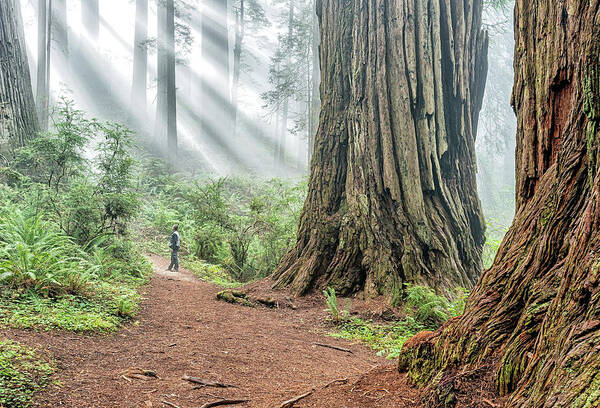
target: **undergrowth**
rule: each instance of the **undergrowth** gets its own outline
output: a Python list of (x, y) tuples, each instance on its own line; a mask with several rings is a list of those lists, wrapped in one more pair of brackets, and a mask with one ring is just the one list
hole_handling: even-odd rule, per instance
[(350, 309), (349, 298), (345, 311), (339, 311), (339, 302), (334, 289), (329, 288), (323, 292), (331, 319), (336, 326), (334, 331), (329, 334), (334, 337), (363, 342), (378, 353), (378, 355), (392, 359), (398, 356), (405, 341), (419, 332), (425, 330), (435, 330), (447, 320), (463, 313), (468, 292), (460, 287), (456, 289), (454, 300), (450, 300), (443, 296), (437, 295), (431, 288), (419, 286), (410, 286), (406, 289), (404, 305), (405, 318), (391, 323), (379, 323), (350, 316)]
[(30, 406), (32, 398), (36, 392), (42, 389), (50, 383), (52, 375), (55, 371), (53, 363), (44, 360), (37, 356), (33, 349), (26, 347), (12, 341), (0, 341), (0, 406), (6, 408), (24, 408)]
[[(68, 101), (61, 101), (59, 113), (50, 131), (42, 134), (15, 152), (14, 160), (0, 170), (0, 324), (18, 328), (59, 329), (74, 331), (106, 331), (116, 329), (121, 322), (135, 316), (140, 298), (137, 289), (149, 279), (151, 267), (133, 242), (129, 227), (141, 203), (134, 184), (135, 162), (131, 152), (133, 143), (131, 132), (120, 125), (89, 120)], [(89, 152), (95, 152), (94, 158), (88, 159)]]
[(403, 344), (407, 340), (419, 331), (425, 330), (425, 326), (410, 317), (402, 321), (395, 322), (391, 324), (377, 324), (367, 320), (360, 319), (355, 317), (342, 322), (337, 326), (335, 331), (329, 334), (332, 336), (352, 341), (359, 341), (364, 343), (371, 348), (376, 351), (379, 356), (384, 356), (389, 359), (396, 358), (399, 354)]

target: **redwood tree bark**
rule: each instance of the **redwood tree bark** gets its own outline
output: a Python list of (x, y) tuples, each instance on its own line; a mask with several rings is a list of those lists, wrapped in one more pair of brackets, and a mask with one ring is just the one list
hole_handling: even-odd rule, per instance
[(482, 1), (433, 0), (427, 5), (421, 0), (321, 0), (316, 2), (321, 31), (322, 105), (311, 170), (308, 196), (301, 218), (296, 246), (285, 257), (275, 273), (276, 287), (291, 287), (300, 294), (329, 285), (343, 295), (361, 291), (368, 295), (384, 294), (396, 302), (402, 294), (404, 283), (429, 285), (443, 292), (458, 286), (471, 288), (481, 271), (481, 251), (484, 240), (484, 222), (476, 190), (475, 137), (487, 70), (487, 34), (481, 30)]
[(456, 398), (458, 385), (470, 382), (464, 372), (477, 370), (494, 379), (495, 392), (507, 398), (506, 407), (597, 407), (600, 402), (600, 178), (600, 0), (579, 0), (550, 4), (544, 0), (517, 0), (515, 14), (516, 44), (513, 104), (518, 117), (517, 148), (517, 214), (492, 267), (484, 274), (469, 299), (465, 314), (436, 333), (423, 334), (406, 344), (400, 359), (400, 370), (408, 370), (413, 381), (422, 384), (434, 379), (433, 399)]
[(19, 0), (5, 0), (0, 2), (0, 154), (13, 150), (24, 145), (26, 141), (36, 136), (39, 130), (35, 104), (25, 46), (24, 31), (21, 18)]

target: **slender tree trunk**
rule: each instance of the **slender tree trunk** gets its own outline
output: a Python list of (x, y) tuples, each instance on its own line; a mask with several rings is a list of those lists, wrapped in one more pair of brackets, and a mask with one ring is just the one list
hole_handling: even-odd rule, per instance
[(148, 33), (148, 0), (136, 0), (136, 18), (135, 27), (134, 50), (132, 89), (131, 101), (133, 114), (142, 117), (146, 117), (147, 107), (147, 75), (148, 53), (147, 49)]
[(241, 64), (245, 31), (245, 0), (240, 0), (240, 3), (236, 18), (236, 26), (234, 50), (234, 64), (233, 73), (232, 96), (233, 134), (235, 137), (237, 133), (238, 102), (238, 92), (241, 69)]
[(66, 0), (52, 0), (51, 31), (51, 41), (52, 47), (55, 51), (54, 55), (55, 59), (55, 64), (63, 78), (69, 78), (69, 62), (70, 60), (68, 26)]
[(167, 17), (166, 2), (161, 0), (157, 4), (157, 76), (156, 80), (157, 86), (157, 104), (155, 122), (155, 141), (158, 146), (163, 146), (167, 138), (167, 74), (167, 48), (166, 38), (167, 34), (166, 25)]
[(206, 0), (202, 20), (202, 56), (205, 62), (212, 67), (210, 71), (215, 72), (214, 77), (203, 72), (201, 88), (201, 100), (203, 105), (202, 128), (204, 132), (215, 138), (229, 137), (232, 132), (233, 121), (230, 91), (229, 48), (228, 22), (227, 18), (228, 0)]
[[(99, 38), (100, 23), (100, 19), (99, 0), (81, 0), (81, 10), (82, 24), (88, 40), (95, 46), (98, 42)], [(87, 40), (82, 46), (90, 44), (87, 42)]]
[(474, 150), (477, 117), (481, 106), (487, 68), (487, 35), (481, 31), (481, 0), (470, 2), (431, 1), (428, 8), (421, 0), (322, 0), (317, 3), (321, 30), (322, 108), (311, 172), (308, 195), (300, 222), (296, 245), (284, 258), (274, 275), (277, 287), (290, 287), (300, 294), (331, 285), (341, 296), (361, 291), (367, 296), (386, 295), (393, 302), (400, 301), (405, 283), (428, 285), (444, 293), (458, 286), (471, 288), (481, 271), (481, 254), (484, 241), (484, 222), (476, 189), (476, 168)]
[(166, 32), (167, 60), (166, 62), (167, 68), (167, 141), (168, 149), (172, 159), (176, 159), (178, 142), (177, 139), (177, 99), (176, 95), (175, 42), (175, 22), (174, 18), (175, 14), (174, 0), (167, 0), (166, 11)]
[[(278, 161), (283, 165), (285, 163), (286, 149), (286, 142), (288, 131), (289, 109), (289, 97), (285, 94), (283, 101), (281, 122), (281, 132), (279, 136), (279, 147), (280, 145)], [(294, 13), (294, 0), (289, 0), (288, 30), (287, 44), (287, 48), (290, 48), (293, 35)], [(286, 61), (286, 69), (291, 69), (291, 59), (288, 50), (288, 55)]]
[[(425, 333), (409, 342), (402, 353), (400, 368), (407, 371), (416, 383), (424, 384), (434, 377), (443, 379), (440, 384), (454, 383), (457, 387), (446, 389), (436, 388), (438, 397), (459, 393), (458, 384), (468, 385), (483, 378), (495, 385), (491, 391), (507, 397), (506, 407), (595, 407), (600, 405), (600, 262), (600, 35), (600, 1), (577, 0), (550, 6), (544, 0), (517, 0), (515, 14), (516, 43), (513, 103), (518, 119), (516, 161), (517, 187), (516, 216), (493, 265), (483, 276), (468, 300), (465, 314), (436, 333)], [(469, 371), (478, 370), (478, 376), (460, 376), (462, 366), (468, 364)]]
[(49, 85), (47, 81), (48, 77), (46, 70), (49, 57), (48, 49), (49, 39), (49, 28), (48, 23), (49, 19), (48, 6), (48, 0), (38, 0), (38, 55), (37, 64), (36, 87), (36, 98), (37, 114), (41, 129), (45, 131), (48, 129), (48, 111)]
[(20, 9), (20, 4), (18, 0), (2, 0), (0, 4), (0, 154), (8, 152), (25, 145), (27, 141), (35, 137), (39, 130), (26, 50), (23, 25)]

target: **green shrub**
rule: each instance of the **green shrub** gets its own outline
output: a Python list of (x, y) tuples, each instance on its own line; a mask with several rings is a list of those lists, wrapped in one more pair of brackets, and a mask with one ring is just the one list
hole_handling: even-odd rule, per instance
[(0, 284), (17, 291), (32, 290), (45, 295), (55, 295), (63, 293), (84, 293), (91, 277), (81, 266), (86, 263), (82, 252), (72, 241), (69, 237), (58, 231), (52, 223), (42, 220), (42, 216), (34, 216), (26, 217), (18, 210), (13, 208), (0, 219)]
[(129, 318), (133, 317), (136, 313), (136, 304), (127, 297), (124, 296), (117, 299), (117, 312), (118, 316), (125, 318)]
[(350, 310), (351, 306), (350, 299), (347, 299), (346, 306), (344, 310), (340, 310), (338, 303), (338, 299), (334, 288), (329, 287), (322, 292), (325, 298), (329, 313), (334, 322), (338, 322), (348, 320), (350, 315)]
[(452, 301), (443, 296), (437, 295), (431, 288), (422, 286), (409, 286), (406, 290), (406, 297), (405, 301), (407, 313), (415, 318), (417, 322), (434, 329), (438, 327), (450, 318), (457, 316), (463, 312), (467, 291), (461, 288), (456, 288), (457, 294), (456, 300)]
[(32, 397), (35, 393), (49, 384), (51, 377), (55, 370), (52, 364), (42, 360), (38, 357), (33, 349), (20, 345), (12, 341), (0, 341), (0, 406), (7, 408), (24, 408), (30, 406)]
[(156, 231), (161, 231), (164, 237), (158, 237), (152, 241), (166, 240), (172, 224), (179, 224), (184, 243), (183, 250), (188, 251), (197, 259), (224, 266), (234, 274), (236, 280), (246, 281), (265, 277), (274, 270), (282, 256), (288, 251), (295, 241), (298, 220), (306, 192), (306, 182), (293, 184), (279, 180), (261, 181), (239, 178), (224, 178), (193, 183), (182, 179), (170, 185), (154, 186), (148, 191), (150, 203), (144, 206), (144, 217)]
[(352, 341), (361, 341), (374, 350), (381, 356), (386, 356), (389, 360), (398, 357), (404, 342), (417, 333), (425, 329), (423, 325), (410, 318), (390, 324), (376, 324), (370, 321), (366, 321), (358, 318), (354, 318), (343, 321), (334, 332), (330, 333), (331, 336)]

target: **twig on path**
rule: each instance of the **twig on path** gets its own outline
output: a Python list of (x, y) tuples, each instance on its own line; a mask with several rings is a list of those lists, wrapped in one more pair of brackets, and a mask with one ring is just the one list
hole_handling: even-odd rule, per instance
[(353, 354), (353, 351), (348, 349), (347, 349), (332, 345), (320, 343), (314, 343), (314, 345), (322, 347), (329, 348), (340, 351), (345, 352), (351, 354)]
[(296, 403), (305, 398), (309, 396), (313, 393), (313, 389), (309, 392), (291, 399), (282, 403), (279, 408), (289, 408), (293, 407)]
[(325, 389), (332, 385), (336, 383), (346, 384), (348, 382), (348, 378), (345, 378), (341, 379), (337, 379), (330, 382), (326, 384), (321, 388), (324, 389)]
[(192, 377), (187, 375), (183, 375), (182, 380), (186, 381), (206, 387), (228, 388), (237, 388), (236, 386), (222, 383), (209, 381), (201, 379), (197, 377)]
[(129, 369), (125, 370), (120, 373), (123, 378), (130, 381), (133, 379), (138, 379), (142, 380), (147, 381), (154, 379), (161, 379), (153, 370), (141, 369), (143, 368), (130, 367)]
[(236, 405), (246, 403), (250, 401), (248, 400), (229, 400), (225, 399), (223, 400), (217, 401), (204, 404), (199, 408), (207, 408), (225, 405)]
[(164, 405), (166, 405), (172, 408), (180, 408), (180, 407), (176, 405), (165, 400), (164, 400), (160, 402)]
[[(197, 396), (204, 397), (211, 397), (224, 400), (227, 398), (221, 396), (209, 393), (204, 393), (202, 394), (197, 394)], [(201, 386), (202, 387), (195, 387), (191, 389), (193, 390), (206, 388)]]

